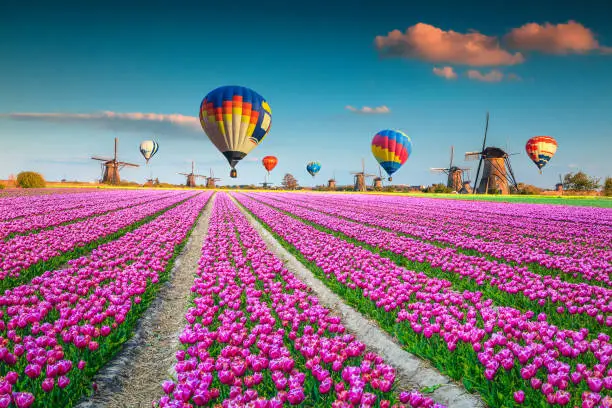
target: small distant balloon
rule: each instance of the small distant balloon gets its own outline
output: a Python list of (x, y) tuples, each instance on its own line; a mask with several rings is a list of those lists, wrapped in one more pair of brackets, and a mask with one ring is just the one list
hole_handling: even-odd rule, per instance
[(199, 116), (201, 125), (204, 131), (216, 148), (225, 156), (231, 167), (230, 177), (234, 178), (238, 175), (235, 167), (249, 152), (263, 141), (271, 127), (271, 108), (263, 97), (251, 89), (240, 86), (222, 86), (208, 93), (201, 103)]
[(375, 135), (371, 144), (371, 149), (375, 158), (388, 175), (391, 182), (392, 176), (408, 159), (412, 151), (412, 145), (411, 138), (406, 134), (399, 130), (382, 130)]
[(309, 174), (313, 177), (319, 172), (321, 168), (321, 164), (317, 161), (313, 161), (308, 163), (307, 164), (306, 169)]
[(549, 136), (534, 136), (528, 140), (525, 147), (527, 154), (539, 169), (541, 175), (542, 169), (550, 160), (556, 152), (558, 145), (556, 140)]
[(275, 168), (278, 162), (278, 159), (274, 156), (266, 156), (262, 159), (262, 163), (265, 169), (267, 170), (268, 174)]
[(140, 143), (140, 151), (143, 156), (145, 159), (147, 164), (150, 159), (156, 154), (159, 148), (159, 144), (156, 142), (151, 140), (147, 140)]

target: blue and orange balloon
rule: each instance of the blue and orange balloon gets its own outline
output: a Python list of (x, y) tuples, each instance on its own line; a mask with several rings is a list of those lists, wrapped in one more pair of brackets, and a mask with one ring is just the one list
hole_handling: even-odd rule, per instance
[(316, 174), (320, 171), (321, 167), (321, 165), (318, 161), (315, 161), (307, 163), (306, 169), (309, 174), (314, 178)]
[(526, 146), (526, 151), (531, 160), (535, 163), (541, 173), (542, 173), (542, 169), (555, 154), (558, 146), (557, 141), (553, 138), (549, 136), (534, 136), (527, 141)]
[(403, 132), (398, 130), (382, 130), (375, 135), (372, 141), (371, 147), (373, 155), (381, 166), (389, 176), (389, 181), (392, 181), (392, 176), (408, 159), (412, 151), (412, 145), (411, 138)]
[(271, 111), (270, 107), (264, 98), (256, 92), (248, 88), (240, 86), (224, 86), (211, 91), (202, 101), (199, 115), (202, 128), (216, 148), (226, 157), (232, 169), (229, 175), (234, 179), (237, 175), (235, 167), (250, 151), (261, 143), (269, 132), (271, 125)]

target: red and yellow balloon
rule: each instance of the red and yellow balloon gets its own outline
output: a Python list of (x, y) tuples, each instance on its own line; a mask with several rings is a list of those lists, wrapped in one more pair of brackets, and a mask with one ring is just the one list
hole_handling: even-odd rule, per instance
[(525, 149), (528, 155), (538, 168), (541, 174), (543, 168), (555, 154), (558, 146), (557, 141), (553, 138), (549, 136), (534, 136), (527, 141)]

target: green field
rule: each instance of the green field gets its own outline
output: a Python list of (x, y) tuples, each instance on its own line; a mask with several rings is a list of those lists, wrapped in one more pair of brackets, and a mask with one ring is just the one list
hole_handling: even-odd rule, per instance
[(412, 196), (427, 197), (446, 198), (453, 199), (470, 200), (500, 202), (517, 203), (542, 204), (568, 205), (575, 206), (585, 206), (607, 208), (612, 208), (612, 197), (588, 196), (537, 196), (515, 195), (504, 196), (496, 195), (468, 195), (446, 194), (407, 194)]

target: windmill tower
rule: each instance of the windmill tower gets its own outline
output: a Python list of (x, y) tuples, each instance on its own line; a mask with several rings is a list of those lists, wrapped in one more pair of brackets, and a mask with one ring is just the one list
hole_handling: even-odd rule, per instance
[(374, 177), (376, 175), (370, 174), (366, 174), (365, 171), (365, 162), (363, 158), (362, 160), (362, 171), (360, 172), (352, 172), (350, 173), (354, 175), (354, 190), (357, 191), (361, 191), (365, 192), (367, 190), (366, 185), (366, 178)]
[(459, 192), (463, 187), (465, 183), (464, 178), (464, 172), (471, 170), (468, 168), (461, 168), (453, 165), (454, 153), (454, 146), (451, 146), (450, 162), (448, 168), (430, 168), (431, 172), (436, 173), (442, 173), (447, 174), (447, 186), (455, 191)]
[(196, 174), (194, 172), (194, 163), (192, 160), (192, 168), (191, 173), (176, 173), (178, 174), (186, 176), (186, 186), (189, 187), (194, 188), (196, 187), (196, 183), (195, 179), (198, 178), (205, 178), (207, 177), (202, 175)]
[(555, 186), (555, 191), (559, 193), (561, 195), (563, 195), (563, 189), (564, 187), (562, 177), (560, 173), (559, 175), (559, 184), (558, 182)]
[[(490, 192), (499, 192), (503, 195), (509, 194), (510, 190), (510, 183), (517, 191), (518, 188), (510, 161), (510, 155), (505, 151), (498, 147), (486, 146), (486, 140), (488, 129), (489, 115), (487, 112), (484, 137), (481, 151), (470, 152), (466, 152), (465, 156), (465, 160), (479, 160), (476, 175), (474, 182), (473, 193), (486, 194)], [(481, 167), (483, 167), (482, 177), (479, 179)], [(484, 167), (482, 166), (484, 161)]]
[(218, 178), (215, 178), (214, 175), (212, 168), (210, 170), (210, 176), (208, 177), (206, 177), (206, 187), (209, 188), (213, 189), (216, 188), (216, 181), (220, 181), (222, 179)]
[(106, 183), (116, 185), (120, 183), (120, 176), (119, 171), (124, 167), (139, 167), (138, 164), (129, 163), (120, 161), (119, 162), (117, 158), (118, 152), (118, 138), (114, 137), (114, 155), (112, 159), (95, 156), (92, 156), (91, 159), (101, 161), (102, 171), (102, 183)]
[(335, 178), (335, 171), (332, 178), (328, 180), (328, 189), (333, 190), (334, 190), (337, 188), (337, 184)]
[(373, 179), (373, 188), (378, 191), (382, 190), (383, 185), (382, 184), (382, 179), (383, 181), (382, 175), (381, 168), (379, 165), (379, 175)]

